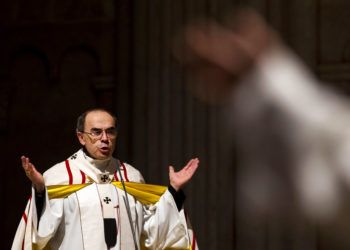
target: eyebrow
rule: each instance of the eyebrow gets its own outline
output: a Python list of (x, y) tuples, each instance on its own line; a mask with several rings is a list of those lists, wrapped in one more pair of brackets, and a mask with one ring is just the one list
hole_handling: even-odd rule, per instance
[(113, 127), (109, 127), (105, 129), (101, 128), (93, 127), (89, 130), (103, 130), (116, 129), (116, 127), (112, 126)]

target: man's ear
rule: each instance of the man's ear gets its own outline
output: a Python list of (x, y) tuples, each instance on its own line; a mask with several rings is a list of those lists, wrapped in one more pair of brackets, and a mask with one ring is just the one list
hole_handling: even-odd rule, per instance
[(76, 134), (79, 141), (82, 146), (84, 146), (86, 143), (84, 139), (83, 133), (78, 131), (76, 131)]

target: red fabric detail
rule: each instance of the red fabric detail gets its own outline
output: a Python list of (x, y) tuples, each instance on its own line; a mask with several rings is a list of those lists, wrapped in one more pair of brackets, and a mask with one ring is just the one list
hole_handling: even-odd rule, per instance
[(122, 167), (123, 165), (122, 171), (123, 169), (125, 181), (129, 182), (127, 175), (127, 171), (125, 166), (124, 163), (121, 163)]
[[(26, 226), (25, 224), (25, 229), (27, 225), (27, 220), (28, 220), (25, 210), (22, 216), (22, 218), (24, 219)], [(25, 236), (24, 237), (22, 243), (22, 250), (24, 250)], [(29, 201), (29, 207), (30, 209), (30, 205), (32, 196), (30, 194), (28, 201), (29, 199), (28, 203)]]
[(26, 213), (24, 212), (22, 216), (22, 217), (24, 220), (27, 225), (27, 218), (28, 220)]
[[(27, 227), (27, 221), (28, 219), (26, 213), (24, 212), (22, 216), (23, 219)], [(22, 243), (22, 250), (24, 250), (25, 236), (24, 237)]]
[(69, 177), (69, 185), (72, 185), (73, 181), (73, 178), (71, 170), (69, 163), (68, 159), (67, 161), (66, 159), (65, 162), (66, 167)]
[(114, 177), (115, 181), (119, 181), (117, 174), (117, 170), (114, 174)]
[(192, 250), (196, 250), (196, 238), (194, 233), (193, 232), (192, 246)]
[(80, 171), (82, 178), (82, 183), (80, 184), (85, 184), (86, 183), (86, 179), (85, 174), (84, 172), (80, 170)]

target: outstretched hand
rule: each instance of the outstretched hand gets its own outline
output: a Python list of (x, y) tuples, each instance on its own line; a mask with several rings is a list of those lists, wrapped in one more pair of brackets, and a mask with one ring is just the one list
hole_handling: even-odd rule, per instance
[(36, 170), (35, 166), (31, 163), (29, 158), (24, 156), (21, 156), (22, 166), (26, 174), (26, 175), (30, 180), (36, 191), (40, 193), (44, 191), (45, 187), (44, 179), (41, 173)]
[(170, 185), (177, 191), (181, 189), (192, 177), (197, 169), (199, 165), (199, 160), (198, 158), (194, 158), (189, 161), (186, 166), (183, 167), (180, 171), (176, 172), (175, 171), (173, 166), (169, 166), (169, 175)]
[(257, 64), (262, 56), (279, 42), (276, 34), (257, 12), (250, 9), (241, 9), (224, 24), (213, 20), (198, 21), (187, 26), (175, 42), (174, 51), (174, 55), (180, 63), (187, 67), (193, 76), (187, 85), (192, 93), (197, 97), (207, 102), (212, 103), (220, 102), (231, 96), (232, 91), (237, 85), (240, 78), (246, 75), (253, 66)]

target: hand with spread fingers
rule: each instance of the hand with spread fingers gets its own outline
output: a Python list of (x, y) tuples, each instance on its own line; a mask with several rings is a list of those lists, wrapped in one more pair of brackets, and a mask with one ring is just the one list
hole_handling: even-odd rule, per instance
[(44, 191), (45, 187), (44, 179), (41, 173), (36, 170), (35, 166), (31, 163), (29, 158), (24, 156), (21, 156), (21, 158), (22, 166), (27, 176), (31, 181), (36, 191), (40, 193)]
[(188, 68), (192, 76), (187, 85), (186, 85), (195, 96), (204, 101), (214, 104), (229, 98), (233, 88), (236, 88), (242, 77), (257, 64), (262, 55), (270, 49), (280, 45), (278, 36), (274, 31), (263, 19), (259, 14), (252, 10), (248, 9), (241, 9), (231, 18), (224, 23), (220, 23), (214, 20), (197, 21), (192, 24), (188, 25), (180, 35), (174, 47), (174, 55), (178, 61)]
[(169, 166), (169, 175), (170, 185), (177, 191), (181, 189), (192, 177), (196, 171), (199, 165), (199, 160), (198, 158), (194, 158), (189, 161), (180, 171), (176, 172), (175, 171), (173, 166)]

